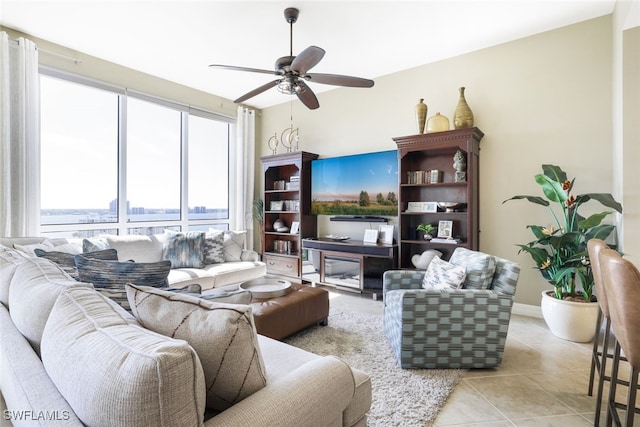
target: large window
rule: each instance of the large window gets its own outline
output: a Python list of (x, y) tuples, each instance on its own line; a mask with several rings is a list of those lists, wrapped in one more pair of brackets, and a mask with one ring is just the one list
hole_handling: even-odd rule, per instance
[(168, 228), (176, 230), (217, 228), (230, 229), (229, 178), (231, 120), (214, 114), (142, 95), (127, 95), (124, 90), (61, 75), (44, 69), (41, 74), (41, 175), (41, 228), (43, 234), (70, 237), (86, 237), (103, 233), (140, 234), (156, 233)]

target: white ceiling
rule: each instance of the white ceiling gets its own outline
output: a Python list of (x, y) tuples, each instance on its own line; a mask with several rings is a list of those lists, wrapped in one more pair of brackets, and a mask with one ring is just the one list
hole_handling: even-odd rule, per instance
[[(297, 7), (301, 14), (293, 29), (293, 55), (311, 45), (323, 47), (327, 53), (312, 72), (343, 74), (373, 79), (388, 74), (608, 14), (613, 11), (615, 0), (509, 0), (494, 1), (472, 0), (374, 1), (223, 1), (219, 0), (183, 1), (104, 1), (92, 0), (60, 1), (0, 0), (0, 24), (109, 61), (230, 99), (235, 99), (272, 79), (270, 75), (209, 69), (209, 63), (235, 65), (271, 70), (277, 57), (289, 55), (289, 24), (285, 21), (283, 12), (286, 7)], [(272, 89), (247, 101), (247, 105), (262, 108), (289, 101), (289, 97)], [(309, 83), (317, 94), (335, 88), (331, 86)], [(343, 90), (369, 90), (351, 88)]]

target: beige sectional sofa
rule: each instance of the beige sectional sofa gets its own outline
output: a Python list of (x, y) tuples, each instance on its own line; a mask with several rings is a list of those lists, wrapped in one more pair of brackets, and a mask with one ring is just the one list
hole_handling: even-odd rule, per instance
[[(167, 279), (170, 286), (175, 287), (181, 287), (191, 284), (198, 284), (203, 291), (215, 288), (219, 288), (262, 277), (266, 274), (266, 266), (255, 251), (244, 248), (244, 231), (230, 231), (225, 233), (223, 245), (224, 262), (210, 264), (206, 264), (199, 268), (171, 268)], [(117, 250), (119, 261), (125, 261), (132, 260), (138, 262), (152, 263), (162, 260), (163, 250), (163, 244), (166, 238), (164, 234), (154, 235), (130, 235), (126, 236), (106, 235), (91, 240), (101, 240), (103, 244), (102, 248), (112, 248)], [(0, 238), (0, 244), (11, 247), (15, 244), (32, 249), (40, 244), (45, 251), (55, 251), (62, 247), (64, 251), (79, 253), (83, 251), (83, 239), (73, 238), (58, 238), (27, 237), (10, 239)]]
[[(207, 316), (221, 311), (236, 316), (254, 329), (251, 347), (265, 384), (238, 401), (229, 401), (225, 409), (208, 407), (210, 387), (206, 375), (208, 358), (196, 344), (184, 339), (175, 338), (146, 327), (134, 316), (95, 290), (91, 284), (74, 281), (56, 264), (44, 258), (30, 257), (7, 246), (12, 240), (2, 239), (0, 249), (0, 388), (5, 403), (3, 418), (15, 425), (94, 425), (152, 426), (167, 425), (191, 426), (366, 426), (366, 413), (371, 405), (371, 384), (369, 376), (333, 356), (322, 357), (256, 334), (250, 307), (205, 301), (193, 303), (197, 297), (178, 295), (181, 303), (201, 307)], [(215, 387), (229, 387), (232, 374), (225, 378), (218, 378)], [(202, 326), (204, 336), (216, 330), (216, 325), (207, 323)], [(173, 298), (155, 290), (159, 299), (165, 298), (167, 304), (174, 304)], [(127, 292), (142, 292), (146, 287), (128, 287)], [(138, 314), (138, 301), (134, 299), (133, 313)]]

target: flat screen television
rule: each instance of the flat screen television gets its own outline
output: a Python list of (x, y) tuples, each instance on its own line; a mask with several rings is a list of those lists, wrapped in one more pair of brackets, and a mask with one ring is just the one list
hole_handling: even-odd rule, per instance
[(386, 151), (317, 159), (311, 162), (311, 204), (312, 214), (319, 215), (387, 216), (398, 216), (398, 169), (397, 150)]

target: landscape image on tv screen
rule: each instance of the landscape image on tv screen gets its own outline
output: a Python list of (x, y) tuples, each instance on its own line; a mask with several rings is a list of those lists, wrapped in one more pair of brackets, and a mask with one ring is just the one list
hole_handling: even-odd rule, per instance
[(365, 215), (396, 216), (398, 211), (398, 169), (397, 150), (386, 151), (313, 160), (311, 165), (312, 205), (312, 214), (319, 215)]

